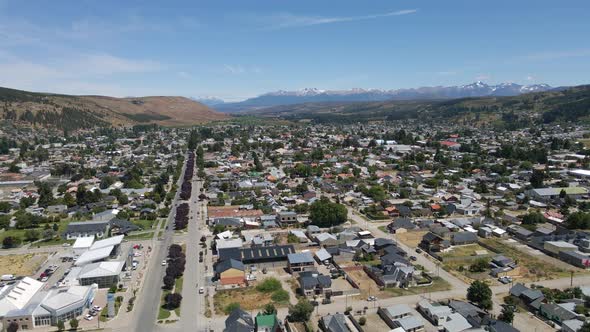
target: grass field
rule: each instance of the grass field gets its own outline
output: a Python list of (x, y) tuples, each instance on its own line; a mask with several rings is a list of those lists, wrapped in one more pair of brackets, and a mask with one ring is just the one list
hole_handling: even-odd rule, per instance
[(547, 279), (553, 279), (558, 278), (567, 277), (571, 274), (567, 270), (553, 265), (543, 260), (511, 246), (498, 239), (490, 238), (492, 239), (482, 239), (481, 242), (508, 257), (512, 258), (519, 265), (523, 267), (525, 271), (523, 277), (532, 281)]
[(22, 255), (12, 255), (0, 256), (0, 275), (9, 274), (13, 274), (17, 276), (27, 276), (31, 275), (36, 272), (39, 267), (45, 262), (48, 256), (47, 254), (26, 254)]
[(132, 223), (139, 227), (140, 227), (141, 230), (147, 230), (152, 229), (153, 225), (157, 225), (158, 220), (156, 219), (157, 220), (138, 219), (140, 220), (132, 220)]
[(127, 240), (142, 240), (151, 239), (153, 236), (155, 231), (149, 231), (145, 232), (141, 232), (141, 233), (127, 235), (125, 238)]

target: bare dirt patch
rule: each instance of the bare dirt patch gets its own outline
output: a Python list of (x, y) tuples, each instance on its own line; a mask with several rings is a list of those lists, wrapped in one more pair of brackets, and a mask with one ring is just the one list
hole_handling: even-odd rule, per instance
[(421, 242), (423, 237), (428, 231), (407, 231), (409, 232), (395, 234), (395, 238), (399, 241), (412, 248), (416, 248), (420, 242)]
[(25, 254), (23, 255), (12, 255), (0, 256), (0, 275), (9, 274), (13, 274), (16, 276), (28, 276), (34, 274), (37, 270), (46, 260), (48, 256), (47, 254)]

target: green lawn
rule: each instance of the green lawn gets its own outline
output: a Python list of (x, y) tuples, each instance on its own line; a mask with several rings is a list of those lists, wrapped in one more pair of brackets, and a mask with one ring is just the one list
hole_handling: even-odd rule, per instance
[(412, 295), (443, 291), (450, 290), (452, 286), (448, 282), (443, 279), (439, 277), (434, 277), (433, 282), (430, 286), (418, 287), (412, 287), (407, 289), (397, 288), (385, 288), (384, 290), (396, 296), (401, 296)]
[(132, 223), (138, 226), (142, 230), (147, 230), (152, 229), (152, 226), (157, 224), (158, 220), (156, 219), (157, 220), (138, 219), (140, 220), (132, 220)]
[(135, 234), (131, 233), (131, 234), (126, 236), (125, 239), (130, 240), (143, 240), (150, 239), (153, 237), (154, 233), (154, 231), (149, 231), (145, 232), (144, 230), (144, 232), (137, 234)]

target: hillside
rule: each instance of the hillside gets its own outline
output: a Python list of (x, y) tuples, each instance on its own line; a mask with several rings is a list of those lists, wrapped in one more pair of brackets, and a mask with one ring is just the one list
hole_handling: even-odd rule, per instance
[(518, 96), (506, 97), (495, 97), (463, 98), (448, 100), (410, 101), (361, 102), (347, 103), (340, 102), (332, 103), (311, 103), (270, 107), (249, 113), (270, 117), (277, 117), (294, 120), (311, 120), (317, 122), (360, 122), (376, 120), (419, 119), (423, 120), (468, 122), (477, 125), (490, 123), (505, 126), (522, 126), (530, 122), (546, 123), (568, 121), (590, 121), (590, 84), (566, 89), (526, 94)]
[(5, 88), (0, 88), (0, 117), (6, 123), (21, 126), (51, 127), (59, 129), (73, 130), (112, 125), (117, 126), (156, 123), (156, 124), (173, 126), (198, 124), (211, 121), (227, 119), (227, 115), (217, 112), (202, 104), (184, 97), (166, 97), (162, 96), (129, 98), (118, 98), (102, 96), (78, 96), (38, 93)]

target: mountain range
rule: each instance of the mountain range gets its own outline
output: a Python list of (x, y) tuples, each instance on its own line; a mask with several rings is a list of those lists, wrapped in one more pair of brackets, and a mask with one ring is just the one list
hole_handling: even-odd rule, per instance
[(104, 96), (80, 96), (32, 92), (0, 87), (0, 121), (15, 126), (42, 127), (69, 130), (85, 129), (100, 126), (130, 126), (140, 124), (156, 124), (174, 126), (182, 126), (203, 123), (211, 121), (227, 119), (228, 115), (215, 111), (207, 106), (188, 98), (175, 96), (158, 96), (119, 98)]
[(246, 112), (274, 106), (318, 102), (365, 102), (395, 100), (424, 100), (451, 99), (469, 97), (508, 96), (514, 96), (526, 93), (547, 91), (555, 88), (545, 84), (523, 85), (512, 83), (503, 83), (495, 85), (489, 85), (480, 81), (471, 84), (456, 86), (438, 86), (389, 90), (377, 89), (362, 89), (358, 88), (346, 90), (325, 90), (310, 88), (292, 91), (281, 90), (267, 93), (240, 102), (226, 103), (220, 103), (220, 99), (214, 99), (214, 103), (210, 103), (205, 100), (199, 100), (219, 111), (228, 113), (241, 112)]

